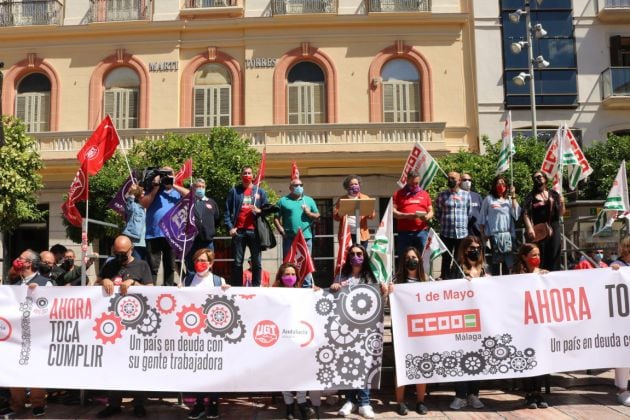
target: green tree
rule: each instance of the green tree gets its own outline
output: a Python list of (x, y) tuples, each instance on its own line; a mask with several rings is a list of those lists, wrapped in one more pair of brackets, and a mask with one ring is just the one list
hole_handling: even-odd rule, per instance
[(623, 160), (626, 160), (626, 166), (630, 161), (630, 136), (622, 136), (610, 135), (606, 141), (596, 142), (584, 150), (587, 159), (593, 170), (586, 183), (581, 187), (580, 196), (585, 199), (596, 200), (604, 200), (607, 196), (620, 165)]
[[(138, 143), (126, 154), (130, 167), (138, 173), (141, 182), (142, 173), (146, 168), (168, 166), (177, 171), (187, 159), (193, 158), (193, 179), (200, 177), (206, 179), (206, 193), (220, 205), (222, 211), (227, 193), (231, 187), (240, 181), (240, 170), (242, 166), (249, 165), (256, 171), (261, 158), (260, 154), (232, 128), (214, 128), (206, 134), (195, 134), (185, 135), (167, 134), (163, 140), (145, 140)], [(117, 213), (106, 206), (129, 175), (129, 171), (123, 155), (119, 150), (113, 158), (108, 161), (98, 174), (89, 178), (89, 218), (104, 221), (118, 225), (119, 229), (109, 228), (95, 224), (90, 224), (88, 231), (90, 241), (105, 237), (112, 237), (118, 234), (124, 222)], [(64, 220), (68, 236), (76, 242), (80, 242), (80, 229), (73, 227)], [(81, 202), (78, 206), (83, 215), (85, 207)], [(218, 228), (223, 229), (222, 223)]]
[[(35, 140), (27, 135), (24, 126), (21, 121), (13, 117), (3, 116), (5, 139), (5, 146), (0, 148), (0, 228), (2, 234), (4, 261), (8, 261), (8, 234), (18, 227), (20, 223), (27, 221), (41, 221), (45, 213), (37, 209), (37, 196), (43, 185), (39, 171), (43, 166), (41, 157), (36, 146)], [(5, 270), (8, 266), (4, 264)]]

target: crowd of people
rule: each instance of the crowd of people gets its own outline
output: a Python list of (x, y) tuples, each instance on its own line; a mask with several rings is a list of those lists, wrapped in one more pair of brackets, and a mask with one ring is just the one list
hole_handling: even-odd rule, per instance
[[(391, 283), (379, 283), (370, 269), (368, 220), (376, 217), (374, 212), (361, 216), (341, 215), (339, 200), (334, 206), (333, 217), (354, 232), (351, 245), (347, 249), (344, 263), (329, 289), (334, 293), (346, 286), (375, 284), (384, 296), (395, 292), (395, 284), (431, 281), (435, 279), (423, 269), (421, 253), (429, 236), (429, 225), (434, 217), (439, 224), (439, 237), (450, 251), (443, 254), (438, 280), (459, 279), (474, 281), (489, 276), (523, 273), (544, 273), (561, 269), (561, 217), (564, 212), (564, 198), (549, 187), (546, 175), (538, 170), (532, 175), (533, 187), (520, 205), (515, 190), (501, 174), (495, 177), (485, 199), (473, 190), (474, 180), (469, 173), (448, 172), (448, 187), (433, 200), (420, 186), (421, 175), (413, 169), (406, 174), (406, 184), (394, 193), (392, 199), (397, 236), (397, 270)], [(195, 196), (194, 211), (198, 233), (183, 258), (186, 271), (179, 286), (227, 289), (231, 286), (315, 287), (312, 275), (299, 278), (297, 267), (292, 262), (281, 264), (274, 278), (262, 269), (262, 246), (258, 226), (261, 218), (273, 213), (275, 228), (282, 238), (283, 257), (287, 255), (299, 230), (312, 253), (313, 223), (321, 217), (315, 201), (304, 193), (304, 183), (297, 177), (291, 179), (288, 193), (274, 205), (269, 204), (266, 191), (255, 183), (253, 169), (247, 165), (240, 172), (241, 182), (229, 191), (222, 213), (214, 199), (206, 196), (206, 181), (198, 177), (190, 186)], [(159, 225), (160, 219), (191, 191), (174, 183), (172, 168), (163, 167), (145, 188), (133, 184), (126, 198), (127, 222), (123, 232), (114, 240), (111, 258), (101, 266), (95, 284), (102, 286), (107, 295), (114, 294), (116, 285), (123, 296), (131, 286), (149, 286), (157, 284), (158, 270), (162, 263), (164, 286), (175, 286), (175, 254)], [(10, 282), (30, 287), (80, 285), (83, 267), (77, 265), (75, 253), (59, 244), (46, 251), (25, 250), (13, 262), (10, 272)], [(311, 391), (309, 404), (306, 391), (285, 391), (286, 419), (294, 419), (296, 404), (299, 418), (318, 417), (322, 396), (332, 397), (319, 391)], [(213, 272), (215, 237), (221, 217), (231, 238), (234, 259), (230, 278), (226, 280)], [(356, 410), (364, 419), (376, 416), (370, 404), (370, 388), (344, 391), (345, 401), (337, 413), (344, 418)], [(449, 407), (456, 411), (468, 406), (477, 409), (485, 407), (479, 397), (480, 381), (455, 382), (455, 396)], [(202, 393), (194, 396), (196, 400), (188, 419), (215, 418), (219, 415), (219, 393)], [(532, 409), (549, 407), (540, 393), (541, 377), (524, 379), (525, 406)], [(350, 175), (343, 180), (344, 199), (366, 199), (360, 176)], [(628, 369), (616, 369), (619, 402), (630, 407), (630, 394), (627, 388)], [(614, 270), (630, 264), (630, 238), (624, 238), (611, 265)], [(97, 414), (101, 419), (121, 413), (121, 392), (110, 392), (108, 405)], [(606, 267), (602, 250), (593, 249), (574, 268)], [(24, 409), (25, 389), (11, 388), (10, 403), (0, 415)], [(33, 416), (45, 414), (46, 390), (30, 389)], [(426, 384), (417, 384), (415, 411), (421, 415), (429, 412), (425, 402)], [(396, 387), (397, 414), (404, 416), (410, 411), (404, 400), (405, 387)], [(134, 416), (147, 416), (143, 393), (134, 394)], [(518, 241), (515, 227), (522, 220), (525, 230), (525, 241)], [(243, 269), (247, 249), (249, 269)], [(88, 269), (94, 260), (90, 259), (84, 263)]]

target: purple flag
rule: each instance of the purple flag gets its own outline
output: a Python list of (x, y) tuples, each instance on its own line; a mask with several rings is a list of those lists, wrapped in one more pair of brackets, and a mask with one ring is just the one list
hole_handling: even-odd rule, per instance
[(131, 175), (130, 175), (123, 184), (114, 197), (107, 205), (107, 207), (112, 209), (122, 216), (121, 217), (125, 218), (126, 214), (125, 198), (130, 188), (133, 184), (134, 180)]
[(159, 223), (160, 228), (179, 259), (183, 259), (184, 245), (186, 246), (186, 250), (189, 250), (196, 235), (197, 231), (194, 213), (194, 206), (195, 200), (192, 190), (188, 195), (183, 198), (170, 210), (163, 216)]

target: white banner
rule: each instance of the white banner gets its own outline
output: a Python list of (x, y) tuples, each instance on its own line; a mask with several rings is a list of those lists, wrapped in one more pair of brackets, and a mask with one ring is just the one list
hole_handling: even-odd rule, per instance
[(555, 272), (544, 275), (531, 274), (419, 283), (395, 285), (394, 293), (390, 295), (397, 379), (398, 385), (485, 379), (535, 376), (554, 372), (630, 366), (630, 331), (628, 327), (630, 312), (630, 267), (618, 270), (601, 269)]
[(203, 391), (240, 392), (336, 389), (379, 387), (383, 340), (383, 304), (378, 287), (360, 285), (333, 293), (308, 289), (260, 288), (202, 289), (198, 288), (132, 287), (128, 295), (105, 296), (101, 287), (37, 287), (34, 291), (22, 286), (0, 286), (0, 386), (171, 391)]

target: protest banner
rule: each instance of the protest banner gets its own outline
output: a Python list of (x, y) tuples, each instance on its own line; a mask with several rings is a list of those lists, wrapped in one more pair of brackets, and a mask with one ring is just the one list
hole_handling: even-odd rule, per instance
[(0, 286), (0, 354), (3, 364), (0, 374), (0, 387), (15, 387), (105, 389), (193, 392), (260, 392), (264, 391), (379, 388), (383, 338), (383, 304), (379, 287), (360, 285), (334, 293), (293, 288), (207, 288), (131, 287), (127, 295), (105, 296), (101, 287), (37, 287), (34, 291), (22, 286)]
[(395, 285), (394, 293), (390, 295), (397, 379), (398, 385), (536, 376), (556, 372), (629, 366), (630, 333), (627, 326), (630, 313), (630, 267), (618, 270), (602, 269), (554, 272), (543, 275), (529, 274)]

